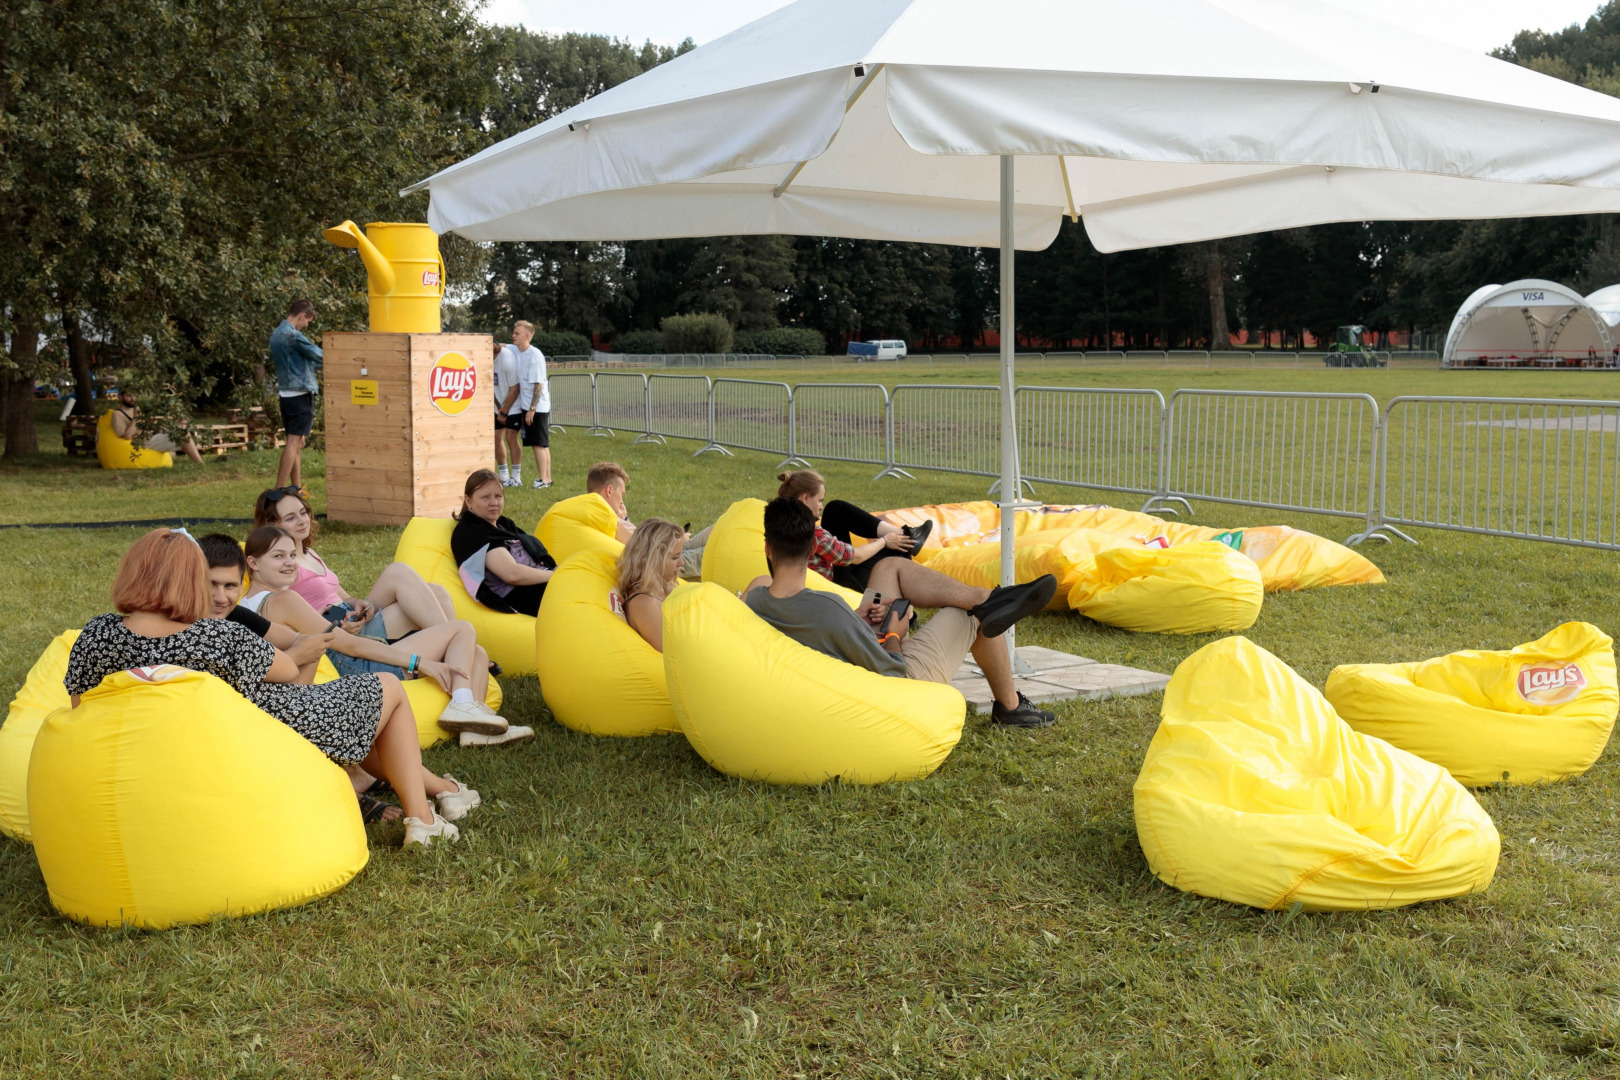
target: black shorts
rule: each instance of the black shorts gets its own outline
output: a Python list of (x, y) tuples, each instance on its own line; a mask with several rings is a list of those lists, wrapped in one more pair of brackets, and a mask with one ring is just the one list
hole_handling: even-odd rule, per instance
[(311, 432), (314, 414), (312, 394), (305, 393), (294, 396), (278, 398), (283, 427), (288, 436), (308, 437)]
[(549, 448), (549, 412), (544, 413), (536, 412), (533, 416), (533, 421), (525, 425), (522, 430), (522, 444), (527, 447), (536, 447)]
[(495, 430), (511, 430), (515, 432), (521, 432), (523, 427), (522, 422), (522, 413), (510, 413), (504, 415), (497, 413), (494, 420)]

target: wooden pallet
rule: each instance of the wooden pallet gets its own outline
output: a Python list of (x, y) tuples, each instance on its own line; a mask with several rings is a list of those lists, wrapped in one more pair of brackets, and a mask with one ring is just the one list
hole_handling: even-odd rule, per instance
[(71, 415), (62, 422), (62, 441), (66, 453), (71, 456), (95, 456), (97, 443), (97, 428), (98, 418), (91, 416)]

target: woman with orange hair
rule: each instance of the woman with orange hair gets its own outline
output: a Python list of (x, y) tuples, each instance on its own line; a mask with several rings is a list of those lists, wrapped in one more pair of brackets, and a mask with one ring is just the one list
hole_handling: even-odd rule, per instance
[(422, 767), (414, 714), (398, 680), (390, 675), (363, 674), (316, 686), (297, 684), (298, 668), (292, 659), (238, 623), (204, 617), (212, 610), (207, 563), (199, 546), (185, 533), (158, 528), (141, 537), (123, 557), (111, 593), (116, 612), (91, 618), (71, 649), (64, 682), (73, 707), (108, 675), (125, 669), (170, 664), (217, 676), (262, 710), (292, 728), (339, 765), (358, 764), (369, 773), (386, 777), (398, 794), (406, 815), (406, 845), (459, 838), (453, 823), (480, 803), (478, 794), (450, 777), (435, 777)]

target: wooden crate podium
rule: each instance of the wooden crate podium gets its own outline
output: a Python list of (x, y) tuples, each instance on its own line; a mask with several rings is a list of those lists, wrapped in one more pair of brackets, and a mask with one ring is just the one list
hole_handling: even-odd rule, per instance
[(323, 338), (327, 514), (328, 520), (362, 524), (406, 525), (413, 516), (446, 518), (461, 506), (465, 480), (476, 469), (493, 467), (492, 336), (472, 334), (367, 333), (328, 333)]

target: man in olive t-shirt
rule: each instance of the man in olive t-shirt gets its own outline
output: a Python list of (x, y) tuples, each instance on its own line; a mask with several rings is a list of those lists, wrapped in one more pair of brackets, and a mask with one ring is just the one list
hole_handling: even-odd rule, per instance
[(776, 498), (765, 508), (765, 549), (773, 575), (750, 584), (744, 602), (765, 621), (807, 647), (882, 675), (949, 683), (970, 651), (982, 670), (995, 698), (990, 721), (1008, 727), (1044, 727), (1056, 722), (1053, 714), (1035, 707), (1014, 685), (1008, 651), (1000, 635), (1017, 620), (1044, 608), (1055, 591), (1055, 579), (991, 590), (968, 586), (908, 560), (884, 560), (905, 565), (891, 572), (900, 576), (890, 588), (917, 604), (941, 609), (919, 632), (908, 634), (903, 619), (878, 638), (890, 605), (874, 602), (853, 610), (838, 595), (807, 589), (806, 578), (816, 523), (814, 515), (799, 499)]

